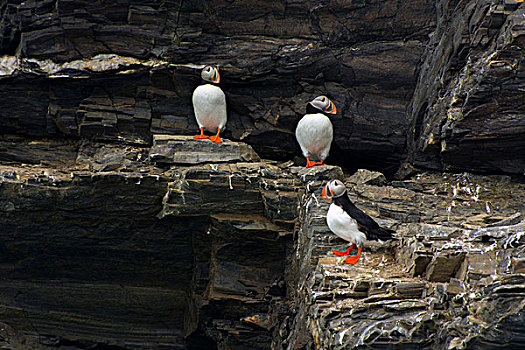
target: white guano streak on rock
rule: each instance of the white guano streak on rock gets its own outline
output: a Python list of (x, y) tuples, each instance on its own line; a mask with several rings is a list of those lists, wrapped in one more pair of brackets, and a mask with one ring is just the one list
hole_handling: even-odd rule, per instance
[[(178, 65), (171, 64), (167, 61), (155, 59), (142, 60), (132, 57), (122, 56), (115, 54), (101, 54), (93, 57), (61, 63), (57, 63), (50, 59), (41, 60), (33, 58), (19, 58), (16, 56), (0, 56), (0, 76), (7, 76), (12, 75), (19, 71), (39, 73), (44, 72), (51, 77), (70, 76), (67, 74), (60, 74), (60, 71), (68, 69), (73, 70), (89, 72), (99, 72), (125, 69), (129, 67), (134, 66), (140, 66), (150, 68), (154, 68), (167, 66), (172, 67), (184, 67), (196, 69), (200, 69), (204, 66), (192, 64)], [(38, 68), (30, 68), (35, 66)]]
[(17, 57), (13, 56), (1, 56), (0, 59), (0, 76), (8, 76), (12, 75), (15, 71), (20, 69), (20, 63)]

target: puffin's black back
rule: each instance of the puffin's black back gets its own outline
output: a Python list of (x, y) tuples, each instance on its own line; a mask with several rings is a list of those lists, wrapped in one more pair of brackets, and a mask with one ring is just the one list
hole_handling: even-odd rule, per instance
[(333, 199), (333, 203), (343, 208), (346, 213), (356, 220), (360, 231), (364, 232), (368, 240), (387, 240), (392, 239), (392, 235), (395, 231), (387, 229), (381, 227), (369, 216), (354, 205), (348, 196), (346, 190), (342, 195)]

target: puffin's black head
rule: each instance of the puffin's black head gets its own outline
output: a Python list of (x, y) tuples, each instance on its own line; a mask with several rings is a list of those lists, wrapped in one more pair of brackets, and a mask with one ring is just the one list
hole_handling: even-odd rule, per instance
[(341, 196), (346, 192), (346, 188), (344, 184), (339, 180), (332, 180), (327, 183), (324, 187), (322, 193), (322, 197), (327, 198), (336, 198)]
[(322, 113), (329, 114), (336, 114), (337, 110), (335, 104), (329, 99), (325, 96), (318, 96), (307, 104), (307, 112), (308, 114), (313, 113), (318, 113), (320, 110)]
[(207, 66), (205, 67), (204, 67), (201, 73), (201, 76), (203, 80), (214, 83), (219, 83), (220, 81), (220, 76), (217, 68), (212, 66)]

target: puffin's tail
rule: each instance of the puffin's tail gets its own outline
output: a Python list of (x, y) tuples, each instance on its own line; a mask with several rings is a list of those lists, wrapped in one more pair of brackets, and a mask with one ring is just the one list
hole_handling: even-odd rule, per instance
[(381, 228), (383, 227), (378, 227), (378, 228), (371, 231), (370, 234), (370, 239), (372, 239), (384, 241), (393, 239), (392, 234), (396, 232), (394, 231), (389, 229)]

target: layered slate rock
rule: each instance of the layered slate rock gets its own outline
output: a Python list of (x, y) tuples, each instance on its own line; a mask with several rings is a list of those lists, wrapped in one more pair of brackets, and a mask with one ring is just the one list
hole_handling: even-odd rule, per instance
[[(258, 156), (249, 145), (225, 140), (221, 143), (215, 143), (209, 140), (195, 140), (191, 137), (183, 136), (161, 135), (154, 135), (153, 140), (153, 144), (149, 156), (151, 160), (157, 163), (170, 164), (197, 164), (213, 162), (213, 163), (222, 162), (247, 162), (260, 160)], [(220, 152), (220, 158), (215, 154)]]
[(183, 343), (183, 317), (189, 294), (188, 286), (192, 275), (192, 251), (191, 234), (204, 228), (195, 220), (168, 218), (159, 221), (155, 216), (159, 210), (168, 179), (158, 173), (93, 172), (70, 168), (53, 168), (41, 166), (2, 165), (0, 179), (0, 221), (2, 272), (3, 279), (0, 287), (2, 320), (13, 330), (9, 335), (10, 343), (15, 348), (43, 348), (48, 345), (57, 348), (69, 346), (84, 348), (107, 345), (131, 349), (151, 348), (162, 349), (174, 348)]
[[(158, 144), (152, 158), (151, 145), (169, 135), (192, 135), (199, 131), (192, 112), (191, 93), (200, 82), (199, 71), (204, 64), (219, 64), (230, 115), (224, 137), (249, 144), (264, 159), (289, 160), (300, 154), (293, 132), (309, 100), (322, 93), (335, 100), (340, 114), (332, 120), (335, 132), (329, 164), (378, 169), (391, 176), (404, 158), (418, 168), (523, 174), (523, 2), (515, 0), (482, 1), (376, 0), (357, 2), (164, 1), (6, 0), (0, 6), (0, 271), (0, 347), (8, 349), (246, 349), (387, 347), (450, 348), (520, 347), (524, 340), (523, 180), (519, 177), (418, 173), (407, 165), (404, 181), (387, 182), (383, 174), (363, 171), (345, 180), (356, 203), (383, 225), (396, 229), (400, 239), (388, 245), (367, 245), (359, 265), (344, 266), (329, 251), (345, 244), (329, 232), (323, 219), (329, 202), (320, 199), (320, 188), (327, 179), (344, 178), (340, 168), (327, 166), (307, 169), (251, 157), (244, 159), (228, 151), (199, 164), (200, 153), (182, 166), (167, 142)], [(195, 144), (184, 143), (182, 150), (193, 150)]]
[[(285, 269), (292, 246), (292, 230), (296, 223), (297, 214), (303, 199), (303, 188), (319, 184), (333, 177), (343, 177), (340, 168), (328, 166), (305, 169), (292, 167), (288, 164), (274, 164), (261, 162), (243, 163), (209, 164), (178, 168), (163, 200), (163, 208), (158, 216), (162, 218), (173, 216), (178, 217), (209, 217), (210, 223), (206, 230), (193, 236), (196, 263), (191, 288), (191, 300), (185, 316), (185, 335), (190, 339), (212, 339), (220, 349), (269, 349), (272, 341), (272, 332), (276, 321), (271, 315), (271, 310), (286, 298)], [(219, 152), (215, 157), (223, 157)]]
[(309, 192), (307, 205), (303, 207), (291, 276), (295, 276), (293, 313), (282, 319), (274, 334), (274, 348), (293, 349), (302, 348), (349, 349), (365, 347), (470, 348), (498, 346), (519, 347), (522, 341), (525, 322), (523, 315), (523, 255), (524, 249), (523, 184), (510, 181), (508, 177), (487, 177), (471, 175), (443, 175), (422, 174), (406, 181), (396, 181), (386, 185), (365, 183), (380, 175), (362, 171), (346, 180), (352, 199), (382, 225), (396, 230), (396, 240), (385, 244), (370, 242), (366, 244), (359, 262), (354, 266), (341, 263), (344, 258), (333, 255), (331, 251), (348, 245), (327, 230), (325, 219), (328, 203), (317, 200), (320, 188)]
[(409, 152), (411, 161), (418, 166), (437, 169), (523, 174), (525, 170), (525, 141), (522, 136), (525, 131), (525, 109), (522, 102), (525, 98), (525, 87), (523, 55), (525, 32), (523, 25), (525, 6), (522, 2), (504, 0), (496, 1), (458, 2), (445, 0), (437, 3), (439, 12), (437, 29), (433, 34), (421, 68), (421, 73), (409, 111), (409, 117), (412, 122), (409, 132)]
[[(496, 343), (509, 347), (520, 345), (523, 326), (522, 317), (524, 187), (509, 176), (484, 176), (468, 174), (418, 174), (407, 180), (388, 182), (382, 174), (363, 170), (345, 179), (340, 167), (320, 166), (308, 169), (285, 163), (255, 161), (177, 166), (150, 162), (150, 148), (103, 143), (39, 141), (32, 145), (15, 139), (4, 139), (2, 173), (0, 185), (3, 282), (0, 287), (6, 347), (44, 346), (85, 348), (107, 346), (126, 349), (157, 348), (195, 349), (348, 348), (364, 346), (481, 347)], [(384, 226), (397, 230), (397, 239), (387, 244), (367, 244), (358, 265), (345, 265), (329, 251), (347, 244), (328, 231), (324, 220), (329, 202), (319, 196), (323, 184), (333, 178), (344, 179), (355, 202)], [(211, 157), (221, 162), (230, 150), (217, 145)], [(52, 163), (49, 153), (60, 146), (67, 148)], [(187, 150), (197, 141), (187, 138)]]
[(7, 332), (3, 339), (7, 347), (59, 348), (68, 346), (79, 349), (105, 346), (126, 349), (194, 349), (233, 348), (270, 349), (273, 326), (259, 320), (269, 320), (273, 304), (286, 298), (285, 268), (292, 245), (292, 232), (302, 200), (303, 188), (319, 184), (335, 176), (342, 178), (341, 168), (324, 166), (307, 169), (271, 162), (240, 162), (236, 159), (223, 163), (233, 150), (251, 150), (248, 145), (230, 142), (220, 145), (185, 137), (161, 137), (162, 140), (175, 140), (175, 145), (161, 144), (164, 150), (173, 155), (180, 147), (188, 152), (212, 145), (207, 156), (212, 163), (181, 166), (151, 162), (153, 149), (138, 146), (85, 142), (38, 141), (31, 144), (15, 138), (3, 138), (2, 156), (6, 159), (0, 167), (0, 224), (3, 282), (0, 286), (1, 314)]
[(191, 106), (191, 93), (200, 82), (199, 71), (205, 63), (220, 65), (222, 87), (228, 97), (229, 119), (225, 132), (227, 138), (248, 143), (264, 158), (287, 160), (301, 155), (294, 137), (295, 126), (305, 112), (306, 103), (318, 95), (326, 95), (335, 101), (340, 113), (334, 120), (336, 133), (331, 162), (350, 168), (365, 166), (393, 173), (401, 162), (405, 148), (407, 123), (405, 112), (416, 84), (416, 72), (428, 35), (434, 28), (434, 4), (430, 1), (371, 1), (366, 4), (330, 3), (319, 5), (317, 1), (304, 0), (289, 4), (251, 1), (243, 3), (215, 1), (167, 1), (163, 2), (126, 0), (119, 3), (59, 0), (55, 1), (7, 1), (1, 12), (0, 29), (0, 100), (4, 103), (0, 117), (1, 132), (36, 137), (53, 136), (150, 144), (152, 134), (162, 133), (191, 135), (198, 130)]

